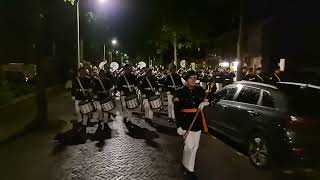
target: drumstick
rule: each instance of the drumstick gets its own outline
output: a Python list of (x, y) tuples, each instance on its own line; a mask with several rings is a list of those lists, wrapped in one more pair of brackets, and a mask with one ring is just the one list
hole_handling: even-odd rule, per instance
[[(201, 110), (202, 109), (198, 109), (198, 110), (195, 116), (194, 117), (194, 118), (186, 133), (185, 133), (183, 137), (185, 141), (187, 137), (195, 122)], [(209, 87), (207, 92), (204, 98), (205, 99), (206, 99), (210, 91), (209, 89), (211, 89), (211, 85), (210, 83), (210, 87)]]

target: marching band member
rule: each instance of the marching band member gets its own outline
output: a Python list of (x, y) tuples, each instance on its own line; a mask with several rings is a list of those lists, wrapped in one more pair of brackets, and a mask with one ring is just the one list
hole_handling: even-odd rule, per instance
[(176, 73), (176, 66), (172, 66), (170, 70), (171, 70), (171, 73), (166, 76), (164, 87), (167, 92), (168, 104), (168, 114), (169, 120), (167, 121), (171, 122), (175, 121), (175, 116), (174, 109), (173, 98), (176, 93), (176, 91), (182, 87), (183, 87), (183, 83), (180, 75)]
[(225, 79), (223, 70), (220, 66), (217, 68), (217, 72), (215, 73), (216, 77), (215, 75), (216, 88), (218, 92), (221, 88), (222, 90), (224, 79), (224, 77)]
[(280, 77), (281, 73), (280, 68), (281, 67), (277, 66), (274, 72), (270, 77), (269, 79), (271, 84), (276, 84), (277, 82), (281, 82), (281, 78)]
[(260, 67), (256, 69), (256, 73), (253, 79), (252, 80), (252, 81), (257, 82), (264, 83), (265, 82), (265, 78), (263, 74), (262, 69), (261, 67)]
[(126, 122), (130, 121), (132, 118), (132, 111), (129, 110), (126, 105), (125, 98), (130, 95), (135, 94), (135, 85), (137, 85), (137, 78), (132, 72), (132, 66), (128, 64), (123, 67), (124, 74), (119, 77), (118, 85), (117, 86), (120, 91), (122, 108), (123, 112), (124, 120)]
[(152, 69), (148, 69), (146, 72), (146, 74), (143, 78), (141, 82), (140, 88), (142, 92), (142, 93), (145, 97), (145, 99), (143, 101), (143, 105), (145, 113), (145, 121), (150, 124), (152, 124), (153, 116), (153, 111), (150, 105), (149, 100), (150, 97), (155, 95), (159, 88), (159, 86), (157, 82), (157, 78), (152, 74)]
[[(205, 97), (205, 90), (201, 87), (196, 85), (197, 76), (195, 71), (190, 71), (185, 75), (186, 85), (182, 89), (178, 90), (174, 100), (175, 100), (175, 111), (177, 120), (176, 122), (178, 127), (177, 132), (180, 135), (185, 135), (197, 113), (197, 111), (202, 110), (203, 107), (209, 105), (209, 102), (203, 102)], [(202, 130), (207, 131), (207, 127), (205, 121), (204, 116), (201, 112), (202, 115), (197, 118), (194, 125), (186, 136), (184, 148), (183, 153), (182, 164), (184, 168), (184, 175), (192, 177), (195, 177), (194, 170), (196, 155), (199, 144), (201, 133)]]
[(97, 95), (97, 99), (99, 102), (96, 108), (97, 108), (98, 120), (102, 123), (98, 125), (101, 125), (106, 128), (107, 128), (108, 124), (109, 114), (108, 112), (104, 112), (101, 107), (100, 102), (106, 99), (111, 97), (112, 92), (112, 86), (113, 88), (112, 82), (106, 75), (104, 70), (100, 70), (99, 74), (99, 78), (96, 78), (95, 80), (95, 84), (93, 90), (93, 92)]
[(226, 70), (225, 75), (225, 77), (223, 85), (224, 86), (231, 84), (234, 82), (234, 79), (236, 76), (234, 72), (231, 72), (231, 70), (229, 66)]
[[(83, 67), (80, 68), (79, 69), (79, 78), (74, 79), (73, 81), (72, 88), (73, 86), (72, 93), (72, 94), (75, 98), (75, 110), (77, 117), (77, 123), (74, 124), (73, 128), (74, 130), (78, 130), (81, 126), (82, 124), (82, 129), (86, 130), (87, 122), (88, 124), (89, 117), (87, 114), (83, 114), (80, 112), (79, 105), (80, 101), (92, 99), (92, 89), (94, 84), (90, 77), (89, 78), (89, 73), (87, 69)], [(83, 87), (84, 91), (85, 92), (82, 91), (81, 86)]]

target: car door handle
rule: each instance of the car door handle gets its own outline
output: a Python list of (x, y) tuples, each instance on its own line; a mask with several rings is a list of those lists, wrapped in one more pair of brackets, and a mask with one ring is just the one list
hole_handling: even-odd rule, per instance
[(252, 110), (248, 110), (247, 112), (252, 116), (254, 116), (258, 115), (258, 113)]

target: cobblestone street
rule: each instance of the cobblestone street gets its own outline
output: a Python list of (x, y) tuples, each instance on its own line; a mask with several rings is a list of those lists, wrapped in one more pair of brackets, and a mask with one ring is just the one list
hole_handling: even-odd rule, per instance
[(56, 179), (140, 179), (138, 180), (147, 179), (180, 179), (181, 175), (179, 161), (176, 156), (174, 150), (181, 147), (174, 147), (178, 144), (179, 138), (156, 132), (156, 129), (151, 127), (141, 119), (136, 118), (133, 120), (134, 124), (123, 124), (121, 116), (117, 116), (116, 120), (109, 123), (110, 128), (112, 129), (112, 135), (110, 139), (105, 140), (105, 142), (102, 146), (98, 143), (89, 141), (85, 144), (69, 147), (56, 154), (55, 170), (57, 175)]

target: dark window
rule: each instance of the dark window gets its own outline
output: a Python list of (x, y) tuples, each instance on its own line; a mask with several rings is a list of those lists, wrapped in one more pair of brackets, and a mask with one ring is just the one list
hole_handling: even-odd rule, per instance
[(224, 100), (232, 100), (232, 99), (237, 91), (237, 87), (228, 87), (224, 89), (219, 92), (218, 91), (217, 97), (218, 97)]
[(268, 93), (267, 92), (263, 92), (263, 96), (262, 105), (263, 106), (274, 108), (274, 104), (272, 96)]
[(287, 96), (289, 112), (293, 114), (294, 115), (299, 115), (309, 117), (315, 117), (319, 118), (320, 116), (319, 108), (320, 96), (320, 90), (311, 88), (307, 88), (293, 85), (281, 85), (283, 86), (279, 87), (286, 95)]
[(239, 94), (237, 98), (237, 101), (240, 102), (252, 104), (257, 104), (258, 101), (260, 96), (260, 90), (258, 89), (247, 87), (244, 86)]

